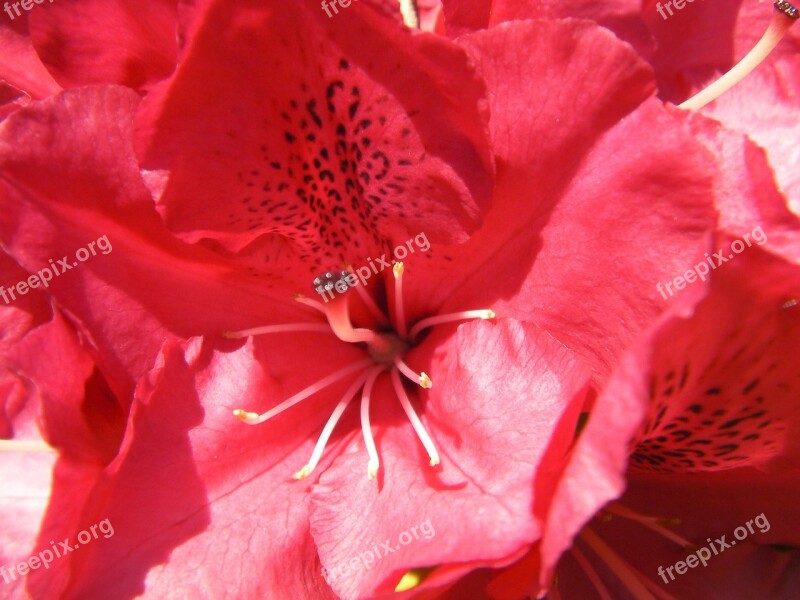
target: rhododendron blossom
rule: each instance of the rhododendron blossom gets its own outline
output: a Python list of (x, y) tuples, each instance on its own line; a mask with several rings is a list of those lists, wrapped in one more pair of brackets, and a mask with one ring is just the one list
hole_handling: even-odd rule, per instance
[[(12, 593), (33, 598), (211, 597), (348, 598), (652, 597), (713, 591), (732, 567), (788, 549), (780, 574), (718, 589), (765, 594), (789, 583), (795, 540), (792, 518), (778, 495), (763, 504), (747, 496), (709, 526), (715, 490), (775, 489), (796, 479), (796, 374), (784, 357), (797, 341), (796, 302), (800, 230), (763, 152), (748, 139), (692, 109), (660, 101), (647, 27), (619, 20), (629, 2), (575, 16), (550, 3), (358, 1), (330, 19), (317, 0), (206, 0), (151, 3), (64, 0), (40, 6), (0, 34), (13, 59), (1, 61), (0, 152), (0, 285), (11, 286), (92, 239), (113, 240), (115, 250), (27, 295), (25, 304), (3, 311), (0, 461), (31, 464), (30, 490), (52, 475), (47, 501), (18, 512), (4, 499), (3, 523), (24, 519), (23, 540), (0, 552), (0, 565), (20, 561), (108, 521), (115, 531), (41, 568), (18, 568)], [(654, 578), (655, 566), (674, 564), (702, 532), (724, 534), (762, 512), (772, 528), (702, 573), (666, 585)], [(655, 289), (757, 225), (766, 241), (668, 301)], [(425, 250), (398, 253), (414, 237), (424, 236)], [(672, 485), (685, 491), (679, 502), (665, 501)]]

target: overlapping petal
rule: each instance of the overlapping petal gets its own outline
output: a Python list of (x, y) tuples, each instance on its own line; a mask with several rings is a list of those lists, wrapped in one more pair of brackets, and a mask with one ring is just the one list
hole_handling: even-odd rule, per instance
[(351, 6), (336, 19), (328, 19), (315, 3), (250, 2), (237, 5), (216, 1), (197, 17), (195, 33), (176, 76), (147, 97), (137, 121), (140, 154), (146, 170), (169, 173), (165, 187), (159, 190), (159, 209), (169, 228), (186, 241), (234, 254), (257, 269), (286, 270), (304, 284), (320, 271), (340, 266), (343, 261), (359, 262), (423, 230), (433, 241), (462, 242), (479, 224), (491, 192), (492, 168), (480, 99), (484, 91), (461, 49), (446, 40), (425, 34), (413, 35), (365, 1)]

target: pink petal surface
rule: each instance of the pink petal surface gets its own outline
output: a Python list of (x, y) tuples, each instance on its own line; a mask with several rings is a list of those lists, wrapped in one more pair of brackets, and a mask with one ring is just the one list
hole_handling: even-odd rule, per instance
[[(341, 598), (359, 598), (392, 590), (402, 574), (412, 568), (469, 561), (494, 562), (509, 558), (540, 535), (540, 525), (530, 512), (534, 500), (532, 479), (543, 457), (554, 428), (569, 401), (583, 389), (588, 373), (564, 346), (533, 325), (503, 320), (495, 324), (481, 323), (462, 325), (451, 339), (437, 348), (432, 370), (438, 376), (425, 405), (423, 422), (440, 450), (442, 465), (432, 470), (421, 458), (422, 450), (399, 407), (381, 409), (381, 420), (374, 419), (383, 466), (376, 482), (366, 479), (364, 451), (344, 453), (321, 478), (312, 495), (312, 531), (323, 564), (333, 578), (332, 587)], [(353, 572), (339, 566), (388, 540), (395, 551), (378, 548), (384, 554), (369, 571), (362, 568)], [(411, 537), (413, 526), (418, 526), (419, 537), (404, 543), (404, 533)], [(475, 539), (482, 539), (480, 549), (475, 548)]]
[(29, 16), (31, 39), (42, 61), (62, 87), (75, 87), (96, 83), (115, 83), (137, 89), (147, 88), (172, 73), (178, 56), (176, 0), (152, 0), (145, 3), (126, 0), (60, 0), (34, 9)]

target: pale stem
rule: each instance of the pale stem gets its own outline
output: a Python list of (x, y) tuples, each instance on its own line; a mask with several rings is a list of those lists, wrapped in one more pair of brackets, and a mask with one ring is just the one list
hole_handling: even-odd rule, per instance
[(715, 82), (692, 97), (680, 104), (679, 108), (690, 110), (698, 110), (722, 95), (751, 72), (770, 54), (793, 24), (795, 19), (776, 9), (765, 33), (759, 41), (742, 60)]

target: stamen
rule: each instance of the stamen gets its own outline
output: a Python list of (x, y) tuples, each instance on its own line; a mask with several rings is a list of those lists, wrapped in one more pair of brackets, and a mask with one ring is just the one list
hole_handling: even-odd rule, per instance
[(570, 548), (570, 552), (578, 564), (583, 570), (585, 574), (597, 592), (601, 600), (614, 600), (600, 577), (587, 558), (576, 544)]
[(389, 351), (389, 345), (388, 341), (371, 329), (361, 328), (353, 328), (350, 320), (349, 311), (349, 296), (345, 295), (325, 306), (324, 311), (330, 326), (336, 336), (343, 341), (353, 343), (365, 342), (372, 348), (379, 353)]
[(233, 413), (239, 419), (248, 424), (253, 425), (264, 422), (291, 407), (320, 390), (328, 386), (351, 373), (372, 364), (372, 359), (366, 358), (341, 369), (299, 392), (275, 407), (260, 415), (256, 413), (246, 411), (239, 409), (234, 410)]
[(579, 536), (598, 556), (605, 561), (608, 566), (621, 582), (626, 585), (632, 596), (638, 600), (655, 600), (655, 597), (650, 593), (642, 582), (632, 571), (629, 564), (588, 527), (584, 527)]
[(633, 572), (650, 592), (660, 600), (678, 600), (677, 598), (664, 591), (658, 583), (655, 583), (647, 578), (641, 571), (633, 567), (630, 567)]
[(395, 356), (394, 363), (398, 370), (409, 379), (423, 388), (428, 389), (432, 388), (432, 382), (429, 376), (423, 372), (418, 374), (414, 371), (398, 357)]
[(490, 309), (482, 309), (478, 310), (471, 310), (425, 318), (416, 323), (412, 328), (410, 334), (410, 339), (414, 339), (424, 329), (437, 325), (463, 320), (482, 319), (487, 320), (494, 319), (497, 315)]
[[(596, 571), (591, 565), (586, 557), (576, 544), (570, 550), (577, 563), (583, 568), (585, 573), (595, 587), (602, 600), (611, 600), (611, 596)], [(627, 566), (635, 577), (653, 594), (661, 600), (678, 600), (663, 590), (661, 586), (651, 581), (640, 571), (628, 563)]]
[(395, 281), (395, 293), (396, 323), (398, 335), (404, 339), (408, 336), (408, 332), (405, 316), (402, 286), (402, 278), (404, 271), (404, 264), (398, 261), (393, 267), (393, 273)]
[(43, 440), (14, 440), (0, 439), (0, 452), (19, 452), (23, 453), (46, 452), (53, 453), (57, 451)]
[(401, 592), (408, 591), (417, 587), (423, 583), (431, 573), (433, 573), (438, 567), (419, 567), (407, 571), (402, 577), (396, 586), (394, 592)]
[(240, 331), (226, 331), (222, 333), (225, 338), (233, 339), (244, 338), (257, 335), (276, 333), (316, 332), (332, 333), (330, 325), (322, 323), (294, 323), (290, 324), (271, 325), (253, 328)]
[(309, 462), (293, 475), (293, 478), (299, 480), (305, 478), (313, 472), (322, 456), (325, 448), (333, 431), (341, 416), (354, 397), (357, 392), (364, 384), (368, 376), (368, 373), (364, 373), (354, 381), (341, 398), (328, 420), (314, 448)]
[(386, 368), (382, 365), (372, 370), (368, 375), (362, 391), (361, 408), (360, 414), (361, 420), (362, 432), (369, 457), (368, 468), (368, 476), (369, 480), (374, 479), (380, 466), (380, 462), (374, 440), (372, 435), (369, 414), (369, 409), (372, 391), (375, 381), (380, 373)]
[(711, 85), (679, 105), (679, 108), (690, 110), (698, 110), (717, 98), (740, 81), (759, 65), (777, 45), (798, 17), (798, 10), (790, 3), (778, 0), (774, 4), (775, 11), (766, 32), (750, 52), (736, 65)]
[[(390, 324), (388, 319), (381, 309), (377, 305), (371, 296), (366, 290), (364, 285), (355, 285), (354, 288), (361, 299), (379, 323), (380, 325), (385, 327)], [(345, 267), (349, 274), (353, 274), (353, 269), (352, 265), (346, 264)]]
[(392, 369), (390, 374), (393, 386), (402, 406), (405, 411), (408, 418), (422, 443), (429, 455), (430, 459), (429, 466), (437, 466), (440, 462), (438, 453), (429, 435), (425, 429), (413, 407), (404, 389), (397, 369)]
[(325, 314), (325, 305), (317, 301), (311, 299), (303, 295), (298, 293), (293, 296), (294, 300), (300, 303), (310, 307), (324, 314)]
[(419, 28), (419, 18), (416, 0), (399, 0), (401, 14), (405, 25), (410, 28), (417, 29)]
[(641, 515), (619, 504), (610, 504), (604, 508), (609, 513), (640, 523), (649, 529), (674, 542), (687, 551), (693, 551), (697, 549), (694, 544), (674, 532), (666, 528), (669, 526), (674, 526), (680, 524), (680, 519), (661, 519), (650, 516)]

